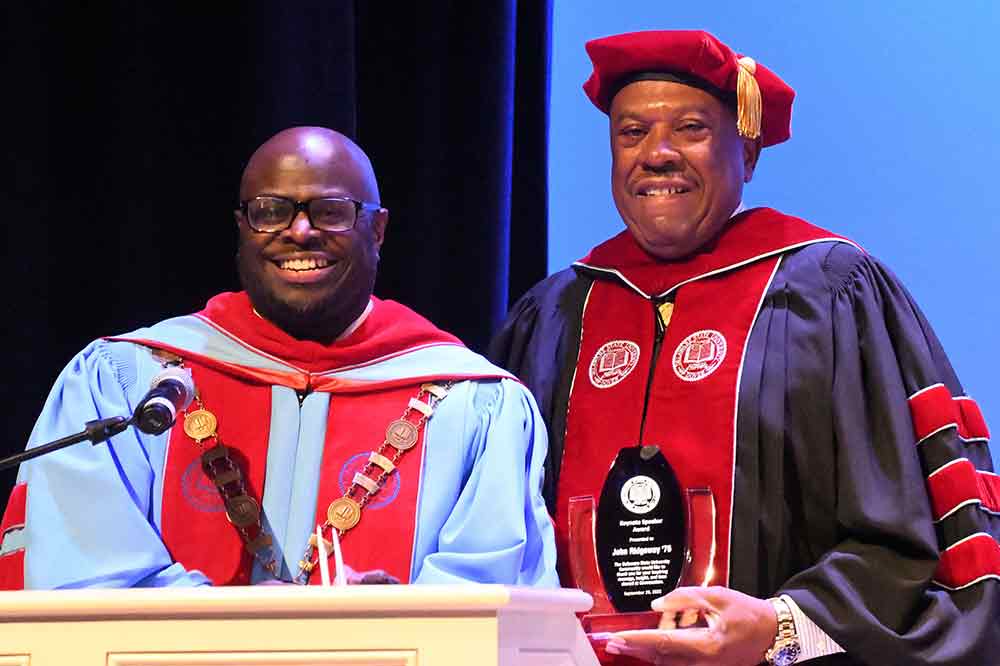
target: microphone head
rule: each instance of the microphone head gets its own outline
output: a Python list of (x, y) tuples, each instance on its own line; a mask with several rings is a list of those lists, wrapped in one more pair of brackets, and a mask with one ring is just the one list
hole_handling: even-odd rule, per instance
[(165, 397), (156, 395), (145, 402), (137, 412), (136, 427), (142, 432), (153, 435), (160, 435), (174, 425), (177, 413), (173, 403)]
[(193, 379), (189, 370), (178, 366), (171, 366), (166, 368), (156, 375), (151, 382), (150, 389), (155, 389), (167, 383), (173, 384), (179, 394), (180, 399), (176, 406), (177, 411), (182, 411), (188, 407), (194, 398), (195, 390)]
[(175, 422), (178, 413), (186, 409), (191, 403), (195, 394), (194, 382), (189, 371), (181, 367), (173, 366), (164, 369), (153, 378), (150, 389), (137, 407), (133, 415), (133, 421), (138, 429), (148, 434), (159, 435), (168, 430)]

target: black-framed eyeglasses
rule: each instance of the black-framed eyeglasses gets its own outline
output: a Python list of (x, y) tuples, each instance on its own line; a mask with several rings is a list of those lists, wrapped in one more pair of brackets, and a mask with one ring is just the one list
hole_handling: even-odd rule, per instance
[(303, 201), (296, 201), (288, 198), (275, 196), (260, 196), (240, 202), (239, 209), (253, 230), (265, 233), (278, 233), (288, 228), (300, 211), (305, 211), (310, 224), (315, 228), (323, 231), (344, 232), (351, 230), (355, 225), (361, 210), (377, 210), (380, 205), (344, 197), (324, 197)]

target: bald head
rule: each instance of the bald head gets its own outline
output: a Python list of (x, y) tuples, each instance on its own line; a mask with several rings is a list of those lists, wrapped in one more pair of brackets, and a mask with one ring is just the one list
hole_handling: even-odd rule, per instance
[[(265, 191), (276, 182), (287, 183), (294, 182), (304, 186), (322, 183), (340, 190), (337, 194), (363, 201), (379, 203), (378, 186), (370, 160), (358, 145), (337, 131), (321, 127), (293, 127), (275, 134), (256, 150), (249, 160), (241, 178), (240, 199), (244, 200), (270, 192)], [(302, 182), (305, 176), (311, 177), (313, 183)]]
[[(270, 209), (279, 222), (275, 230), (255, 228), (250, 225), (248, 203), (234, 212), (240, 235), (238, 262), (241, 280), (257, 312), (296, 338), (327, 341), (334, 339), (364, 312), (371, 296), (389, 212), (378, 205), (379, 195), (373, 168), (366, 155), (352, 140), (332, 130), (316, 127), (298, 127), (282, 131), (265, 142), (251, 157), (241, 178), (240, 202), (284, 201), (282, 213), (270, 203), (271, 208), (253, 208), (259, 214)], [(311, 215), (323, 213), (354, 225), (347, 229), (314, 225)], [(346, 200), (354, 200), (354, 210)]]

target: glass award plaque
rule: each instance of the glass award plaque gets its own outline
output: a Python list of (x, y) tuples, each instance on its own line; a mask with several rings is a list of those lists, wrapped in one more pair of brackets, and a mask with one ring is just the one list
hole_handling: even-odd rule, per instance
[(715, 508), (711, 490), (704, 488), (682, 490), (673, 470), (656, 445), (625, 447), (618, 454), (608, 473), (598, 502), (590, 495), (571, 498), (569, 504), (569, 568), (574, 584), (594, 597), (594, 608), (581, 619), (586, 632), (592, 633), (657, 627), (660, 614), (650, 610), (650, 602), (681, 585), (706, 585), (711, 583), (715, 533)]

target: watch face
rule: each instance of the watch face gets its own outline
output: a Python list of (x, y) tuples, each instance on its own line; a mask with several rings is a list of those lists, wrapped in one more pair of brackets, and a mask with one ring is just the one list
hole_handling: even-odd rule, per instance
[(800, 648), (798, 644), (794, 642), (783, 646), (775, 653), (773, 662), (775, 666), (790, 666), (796, 662), (800, 654)]

